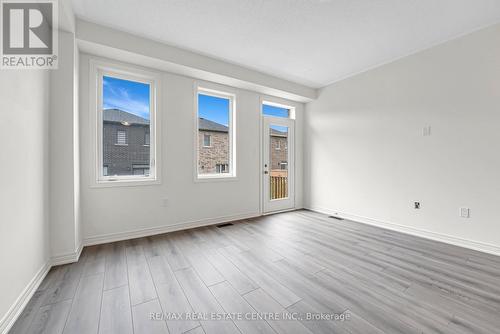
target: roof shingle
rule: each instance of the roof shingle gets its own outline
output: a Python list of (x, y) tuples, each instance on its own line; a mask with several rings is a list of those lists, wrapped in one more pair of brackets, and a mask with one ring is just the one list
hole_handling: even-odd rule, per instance
[(117, 109), (105, 109), (103, 113), (103, 121), (121, 123), (127, 123), (131, 125), (137, 124), (142, 125), (150, 125), (150, 120), (146, 119), (125, 111)]
[(222, 124), (214, 122), (215, 121), (208, 120), (200, 117), (199, 119), (199, 123), (198, 124), (199, 130), (209, 131), (222, 132), (228, 132), (228, 127)]

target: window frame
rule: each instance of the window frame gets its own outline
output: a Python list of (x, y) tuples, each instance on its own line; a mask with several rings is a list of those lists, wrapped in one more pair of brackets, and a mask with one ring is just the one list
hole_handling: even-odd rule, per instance
[[(208, 148), (212, 147), (212, 135), (204, 133), (203, 136), (203, 147)], [(206, 146), (205, 139), (207, 136), (209, 140), (209, 144), (207, 145)]]
[[(116, 135), (116, 140), (114, 144), (116, 146), (128, 146), (128, 134), (126, 130), (117, 130)], [(120, 133), (124, 133), (124, 137), (125, 141), (122, 143), (119, 142), (120, 137), (119, 134)]]
[[(160, 75), (156, 72), (148, 71), (136, 66), (124, 64), (107, 62), (92, 58), (90, 62), (89, 90), (90, 94), (90, 111), (92, 131), (93, 169), (91, 187), (133, 186), (159, 184), (161, 183), (160, 144), (160, 118), (159, 111), (160, 105), (158, 96), (161, 89)], [(148, 84), (150, 88), (150, 122), (149, 126), (150, 142), (149, 148), (150, 152), (150, 172), (149, 176), (130, 175), (116, 176), (104, 175), (103, 142), (103, 79), (105, 75), (114, 78)]]
[[(233, 181), (237, 180), (236, 142), (236, 94), (234, 90), (229, 87), (224, 87), (214, 84), (205, 83), (201, 84), (195, 81), (194, 90), (194, 146), (194, 182), (229, 181)], [(199, 164), (199, 150), (205, 146), (199, 144), (199, 116), (198, 103), (200, 94), (221, 98), (229, 100), (229, 129), (228, 133), (229, 137), (229, 158), (228, 163), (229, 173), (200, 174), (198, 170)]]
[[(216, 171), (218, 166), (221, 171), (220, 173), (217, 174), (224, 174), (226, 173), (225, 170), (228, 170), (229, 169), (228, 164), (216, 164)], [(222, 171), (224, 168), (224, 172), (223, 173)]]

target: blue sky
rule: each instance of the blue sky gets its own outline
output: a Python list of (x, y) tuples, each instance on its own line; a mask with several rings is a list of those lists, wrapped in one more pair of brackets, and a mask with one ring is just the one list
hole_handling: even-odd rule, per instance
[(138, 116), (148, 119), (150, 118), (150, 86), (147, 84), (110, 77), (104, 76), (103, 81), (103, 108), (106, 109), (114, 108), (129, 112)]
[[(280, 117), (288, 118), (289, 116), (289, 109), (278, 107), (268, 105), (264, 104), (263, 107), (263, 114), (266, 115)], [(272, 125), (270, 127), (275, 130), (287, 133), (288, 131), (288, 127), (284, 126)]]
[[(229, 100), (227, 99), (210, 96), (208, 95), (198, 94), (199, 117), (201, 117), (227, 126), (229, 121)], [(263, 113), (266, 115), (289, 118), (289, 110), (284, 108), (277, 107), (268, 105), (263, 105)], [(285, 131), (288, 129), (285, 127), (273, 126), (276, 130)]]
[(266, 115), (280, 117), (288, 118), (289, 116), (289, 109), (272, 106), (264, 104), (263, 107), (263, 114)]
[[(147, 84), (110, 77), (104, 75), (103, 82), (103, 109), (115, 108), (126, 111), (146, 119), (150, 118), (149, 112), (150, 100), (150, 86)], [(229, 100), (222, 98), (199, 94), (198, 96), (199, 116), (200, 117), (228, 126), (229, 121)], [(267, 105), (263, 105), (263, 114), (268, 115), (282, 117), (288, 117), (289, 110), (282, 108)]]
[(229, 120), (229, 100), (227, 99), (200, 94), (198, 94), (198, 111), (199, 117), (207, 119), (215, 122), (221, 124), (228, 126)]
[(285, 126), (271, 125), (270, 128), (281, 132), (288, 133), (288, 127)]

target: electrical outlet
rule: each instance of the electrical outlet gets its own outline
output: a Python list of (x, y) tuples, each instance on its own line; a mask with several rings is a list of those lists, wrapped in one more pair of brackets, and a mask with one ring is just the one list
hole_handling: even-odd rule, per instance
[(168, 198), (164, 198), (163, 200), (162, 198), (162, 206), (164, 207), (168, 207), (169, 202)]
[(461, 208), (460, 209), (460, 217), (465, 218), (470, 218), (470, 209), (468, 208), (463, 207)]
[(420, 202), (414, 202), (414, 208), (416, 209), (420, 209), (421, 205)]

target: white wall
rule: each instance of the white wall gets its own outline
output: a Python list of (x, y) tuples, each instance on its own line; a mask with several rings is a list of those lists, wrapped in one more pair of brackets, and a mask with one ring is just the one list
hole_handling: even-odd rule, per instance
[[(227, 219), (258, 215), (260, 211), (260, 98), (259, 94), (244, 90), (237, 90), (237, 181), (194, 182), (193, 174), (194, 166), (194, 79), (164, 72), (161, 72), (161, 129), (162, 155), (161, 173), (162, 183), (157, 185), (126, 187), (100, 188), (91, 187), (92, 173), (93, 166), (91, 156), (94, 152), (91, 142), (90, 112), (96, 112), (89, 109), (89, 55), (80, 54), (80, 120), (82, 221), (84, 238), (87, 242), (98, 242), (131, 236), (128, 232), (140, 230), (145, 234), (161, 231), (178, 224), (191, 224), (196, 225)], [(297, 131), (298, 158), (301, 154), (302, 128)], [(297, 168), (297, 183), (300, 191), (302, 181), (302, 169), (300, 164)], [(298, 117), (301, 121), (303, 104), (290, 102), (290, 105), (296, 106)], [(162, 207), (163, 198), (168, 198), (168, 207)], [(299, 195), (297, 205), (302, 207), (302, 199)]]
[(51, 71), (51, 79), (50, 146), (50, 213), (51, 251), (54, 263), (70, 262), (77, 259), (77, 255), (81, 242), (80, 229), (79, 156), (78, 73), (78, 54), (74, 33), (59, 31), (59, 69)]
[[(306, 207), (330, 212), (338, 212), (389, 223), (399, 224), (416, 233), (422, 230), (452, 237), (451, 241), (488, 250), (488, 246), (468, 242), (459, 239), (493, 245), (489, 250), (500, 250), (500, 230), (497, 211), (500, 198), (500, 49), (500, 26), (497, 25), (337, 83), (322, 89), (317, 100), (306, 106), (305, 147), (305, 161)], [(460, 206), (471, 207), (471, 219), (459, 218)], [(422, 133), (425, 125), (432, 125), (432, 135), (424, 137)], [(419, 201), (423, 204), (420, 210), (413, 209), (413, 201)]]
[(3, 145), (0, 163), (0, 182), (1, 186), (0, 197), (0, 297), (0, 333), (8, 323), (3, 321), (5, 315), (11, 318), (14, 314), (8, 312), (35, 276), (44, 269), (49, 260), (48, 193), (48, 124), (49, 102), (49, 73), (45, 70), (2, 70), (0, 74), (0, 141)]

